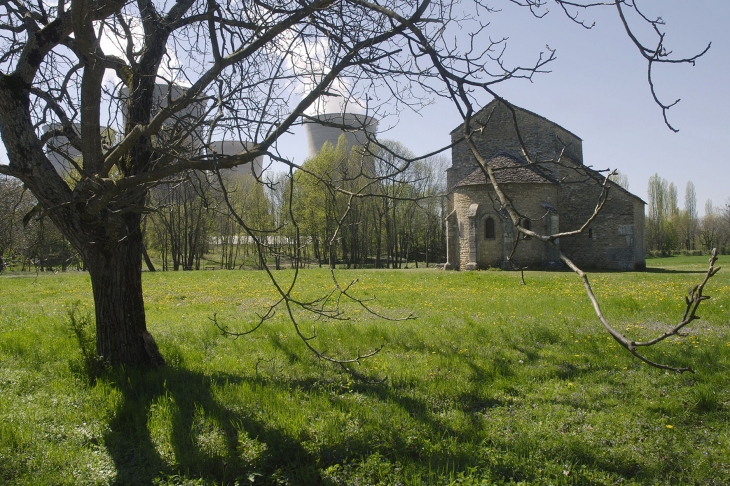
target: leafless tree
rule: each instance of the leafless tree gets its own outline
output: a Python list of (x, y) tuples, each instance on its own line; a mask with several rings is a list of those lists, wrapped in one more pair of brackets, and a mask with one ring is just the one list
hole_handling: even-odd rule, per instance
[(717, 247), (720, 248), (725, 247), (730, 240), (730, 222), (727, 211), (723, 211), (713, 205), (712, 200), (707, 199), (705, 206), (705, 214), (701, 219), (699, 227), (698, 236), (701, 244), (707, 251)]
[[(470, 143), (473, 112), (491, 98), (500, 98), (495, 89), (500, 82), (537, 75), (554, 59), (553, 51), (539, 57), (529, 66), (509, 67), (504, 56), (504, 40), (489, 39), (485, 18), (495, 10), (478, 0), (463, 5), (445, 0), (384, 1), (354, 0), (264, 0), (223, 3), (213, 0), (180, 0), (172, 4), (142, 0), (58, 0), (56, 4), (25, 0), (3, 0), (0, 7), (0, 129), (10, 163), (0, 166), (0, 173), (18, 178), (33, 192), (43, 213), (54, 222), (82, 256), (91, 276), (95, 305), (98, 354), (110, 362), (141, 365), (163, 362), (147, 329), (142, 295), (141, 272), (142, 239), (141, 222), (149, 189), (189, 171), (215, 171), (247, 163), (265, 154), (294, 168), (295, 164), (277, 155), (277, 141), (295, 125), (312, 120), (311, 113), (334, 96), (343, 101), (342, 110), (354, 104), (380, 117), (405, 109), (417, 109), (435, 96), (450, 98), (465, 122), (464, 143)], [(653, 90), (652, 67), (659, 62), (694, 62), (695, 58), (671, 60), (665, 47), (661, 19), (652, 20), (626, 0), (595, 2), (554, 0), (578, 25), (589, 26), (579, 16), (588, 8), (613, 6), (648, 66), (653, 95), (665, 115), (673, 103), (662, 103)], [(64, 159), (80, 173), (73, 185), (58, 174), (47, 154), (61, 136), (80, 155)], [(559, 235), (539, 235), (519, 225), (521, 219), (497, 185), (490, 167), (484, 168), (517, 230), (552, 243)], [(629, 27), (629, 13), (655, 30), (658, 41), (648, 48)], [(220, 138), (248, 143), (238, 155), (223, 155), (210, 150), (211, 141)], [(546, 0), (509, 0), (543, 16)], [(453, 34), (461, 25), (470, 30), (456, 42)], [(321, 308), (315, 303), (299, 303), (314, 312)], [(363, 189), (349, 192), (351, 198), (365, 196)], [(279, 289), (288, 306), (290, 291)], [(347, 296), (348, 286), (338, 287)]]
[[(425, 1), (383, 5), (361, 1), (333, 2), (329, 0), (221, 4), (215, 1), (182, 0), (171, 6), (148, 1), (84, 0), (52, 4), (10, 0), (1, 4), (0, 23), (2, 34), (0, 93), (0, 127), (10, 163), (0, 166), (0, 173), (19, 178), (35, 195), (41, 207), (81, 253), (91, 276), (95, 302), (98, 353), (112, 363), (149, 364), (162, 361), (146, 328), (141, 281), (142, 236), (139, 225), (149, 187), (187, 170), (215, 170), (247, 163), (266, 153), (278, 160), (275, 145), (283, 133), (306, 118), (305, 111), (323, 97), (337, 93), (354, 102), (375, 87), (398, 94), (403, 83), (421, 75), (408, 48), (414, 46), (407, 34), (412, 25), (442, 25), (450, 20), (450, 4)], [(79, 154), (77, 168), (81, 178), (73, 187), (57, 173), (44, 150), (44, 144), (63, 136)], [(224, 156), (205, 150), (212, 138), (218, 137), (250, 142), (240, 154)], [(101, 134), (107, 124), (119, 136), (109, 145)], [(110, 83), (106, 76), (111, 71), (117, 75)], [(386, 75), (394, 78), (376, 87)]]
[(24, 208), (23, 201), (23, 193), (22, 186), (17, 180), (5, 178), (0, 178), (0, 272), (2, 272), (7, 264), (7, 259), (12, 257), (20, 248), (18, 243), (23, 209), (27, 210), (30, 208)]
[(196, 172), (188, 172), (182, 179), (159, 185), (151, 191), (150, 209), (154, 209), (151, 226), (155, 227), (157, 234), (157, 242), (163, 256), (163, 270), (168, 269), (168, 254), (171, 259), (173, 270), (200, 268), (200, 260), (208, 246), (208, 238), (212, 225), (213, 203), (213, 194), (206, 176)]

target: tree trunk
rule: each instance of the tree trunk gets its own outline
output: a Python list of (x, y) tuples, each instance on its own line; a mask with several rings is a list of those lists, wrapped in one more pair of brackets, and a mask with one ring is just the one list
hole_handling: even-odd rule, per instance
[(314, 235), (313, 239), (315, 258), (317, 259), (318, 263), (318, 267), (321, 268), (322, 266), (322, 261), (319, 244), (319, 237)]
[[(111, 364), (121, 364), (139, 366), (159, 366), (165, 363), (152, 337), (147, 330), (142, 289), (142, 255), (143, 249), (141, 232), (136, 230), (120, 241), (105, 244), (89, 245), (85, 249), (85, 263), (90, 274), (95, 305), (97, 348), (98, 355)], [(128, 215), (125, 219), (136, 220), (135, 215)], [(132, 226), (135, 221), (128, 221)]]
[(378, 217), (376, 237), (376, 253), (375, 268), (381, 268), (381, 262), (382, 240), (383, 225), (382, 222), (383, 218), (382, 214), (378, 212)]
[(142, 246), (142, 249), (144, 260), (150, 272), (155, 272), (156, 270), (144, 246)]

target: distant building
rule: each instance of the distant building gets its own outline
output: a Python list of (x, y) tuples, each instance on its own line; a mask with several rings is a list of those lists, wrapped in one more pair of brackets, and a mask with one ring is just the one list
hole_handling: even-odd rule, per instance
[[(193, 153), (199, 151), (202, 146), (202, 141), (203, 124), (199, 123), (205, 107), (200, 103), (194, 103), (174, 115), (163, 124), (159, 137), (164, 137), (176, 127), (176, 129), (194, 124), (200, 124), (202, 128), (196, 129), (187, 136), (187, 149)], [(80, 150), (71, 145), (67, 137), (63, 136), (54, 136), (46, 144), (46, 155), (59, 173), (66, 174), (74, 168), (68, 159), (70, 158), (82, 163)], [(185, 88), (175, 85), (159, 83), (154, 86), (152, 117), (168, 104), (169, 99), (174, 100), (184, 94)], [(113, 145), (116, 141), (117, 132), (111, 128), (102, 127), (99, 135), (103, 138), (102, 142), (107, 145)], [(62, 129), (62, 125), (58, 122), (43, 126), (44, 132)], [(129, 96), (129, 90), (126, 86), (119, 91), (122, 101), (126, 100)], [(80, 123), (74, 123), (74, 129), (80, 134)], [(126, 114), (123, 109), (124, 121), (126, 123)]]
[[(158, 141), (159, 146), (169, 143), (174, 144), (177, 150), (190, 155), (199, 154), (202, 149), (206, 125), (203, 118), (205, 111), (205, 103), (197, 101), (174, 113), (164, 121), (162, 127), (155, 137)], [(167, 107), (169, 103), (184, 95), (187, 88), (176, 84), (158, 83), (154, 87), (152, 105), (150, 113), (150, 119), (156, 116), (159, 111)], [(129, 97), (129, 89), (125, 86), (120, 91), (122, 106)], [(122, 112), (124, 116), (123, 124), (126, 125), (127, 110), (122, 107)], [(178, 140), (181, 136), (185, 138), (182, 141)], [(159, 140), (165, 141), (160, 144)]]
[[(518, 127), (530, 157), (536, 161), (553, 161), (529, 167), (522, 153), (511, 111), (496, 99), (474, 116), (475, 123), (485, 124), (483, 131), (474, 133), (473, 139), (481, 156), (495, 169), (495, 176), (505, 194), (512, 200), (516, 209), (527, 218), (521, 224), (540, 233), (551, 234), (579, 229), (588, 219), (596, 206), (601, 189), (600, 183), (594, 178), (603, 176), (583, 164), (582, 143), (580, 138), (556, 124), (532, 112), (515, 107)], [(512, 222), (501, 207), (494, 191), (467, 145), (460, 142), (452, 148), (452, 165), (447, 171), (447, 185), (449, 192), (447, 207), (447, 268), (468, 270), (491, 267), (511, 268), (507, 260), (513, 249), (516, 233)], [(559, 239), (559, 249), (577, 264), (586, 267), (626, 270), (645, 269), (644, 216), (644, 201), (612, 182), (607, 182), (610, 188), (608, 198), (601, 212), (582, 234)], [(522, 237), (513, 258), (516, 264), (530, 268), (558, 267), (562, 265), (556, 252), (541, 241)], [(462, 125), (452, 131), (452, 142), (456, 141), (464, 134)]]
[[(229, 179), (247, 176), (253, 176), (257, 179), (261, 178), (263, 167), (263, 156), (254, 158), (253, 163), (247, 163), (228, 169), (221, 169), (221, 174), (224, 180)], [(249, 142), (229, 141), (213, 141), (209, 146), (208, 151), (208, 155), (212, 157), (213, 155), (226, 156), (235, 155), (245, 153), (253, 145)]]
[[(150, 117), (154, 117), (161, 109), (166, 108), (171, 100), (173, 101), (185, 94), (187, 88), (176, 84), (158, 83), (154, 85), (153, 98), (153, 104)], [(189, 125), (187, 126), (200, 124), (200, 117), (203, 115), (205, 107), (203, 102), (194, 102), (183, 109), (177, 112), (164, 122), (164, 125), (170, 126), (174, 124)], [(120, 89), (120, 96), (123, 102), (129, 98), (129, 88), (125, 86)]]
[[(205, 109), (204, 103), (198, 102), (190, 105), (175, 114), (164, 123), (161, 136), (165, 135), (165, 130), (170, 130), (175, 126), (183, 128), (194, 124), (195, 128), (189, 137), (187, 148), (191, 154), (199, 154), (225, 156), (234, 155), (245, 152), (252, 143), (229, 140), (223, 141), (212, 141), (209, 145), (204, 142), (206, 135), (205, 131), (206, 125), (202, 119)], [(151, 116), (155, 116), (160, 110), (168, 106), (169, 101), (184, 95), (186, 88), (181, 86), (158, 83), (155, 87), (153, 98), (154, 105)], [(255, 159), (252, 164), (245, 164), (229, 169), (223, 169), (222, 174), (225, 179), (233, 179), (247, 175), (252, 175), (260, 179), (263, 168), (263, 155)], [(127, 96), (128, 90), (122, 89), (122, 97)]]
[(305, 125), (310, 158), (315, 156), (327, 141), (336, 147), (340, 136), (344, 134), (350, 147), (359, 146), (365, 146), (377, 131), (378, 121), (374, 118), (366, 115), (349, 113), (327, 113), (316, 116), (317, 121), (309, 121)]

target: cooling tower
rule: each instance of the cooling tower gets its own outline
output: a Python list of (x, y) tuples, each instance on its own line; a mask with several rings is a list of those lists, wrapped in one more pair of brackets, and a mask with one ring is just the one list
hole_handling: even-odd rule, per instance
[[(153, 98), (153, 104), (150, 117), (154, 117), (162, 108), (168, 107), (168, 99), (174, 100), (185, 94), (186, 88), (175, 84), (171, 85), (163, 83), (158, 83), (154, 85)], [(205, 103), (201, 102), (193, 102), (185, 108), (173, 115), (171, 119), (165, 121), (164, 124), (173, 124), (175, 120), (190, 120), (189, 123), (194, 123), (199, 116), (204, 112), (205, 107)], [(123, 101), (129, 98), (129, 88), (125, 86), (120, 89), (120, 96)], [(126, 122), (126, 113), (123, 111), (124, 116)]]
[[(75, 147), (71, 146), (67, 137), (63, 136), (54, 136), (49, 139), (46, 144), (46, 156), (52, 163), (57, 172), (65, 176), (72, 168), (72, 166), (63, 154), (73, 159), (80, 159), (81, 153)], [(44, 133), (53, 130), (60, 130), (64, 127), (59, 123), (53, 123), (43, 127)], [(77, 134), (80, 132), (80, 124), (76, 123), (73, 127)]]
[[(210, 148), (207, 153), (211, 156), (214, 150), (217, 155), (234, 155), (246, 152), (246, 148), (252, 145), (250, 142), (228, 141), (214, 141), (210, 143)], [(252, 174), (257, 178), (261, 177), (263, 162), (263, 156), (259, 156), (254, 159), (253, 164), (248, 163), (237, 166), (233, 168), (221, 170), (221, 174), (225, 177), (234, 177)]]
[[(67, 137), (61, 135), (51, 137), (47, 140), (45, 148), (46, 155), (53, 165), (56, 171), (63, 176), (67, 176), (74, 167), (69, 161), (66, 156), (83, 165), (81, 159), (81, 152), (71, 145)], [(100, 131), (100, 135), (103, 144), (108, 145), (115, 143), (116, 135), (115, 131), (106, 127), (101, 127)], [(52, 123), (43, 127), (44, 134), (52, 130), (63, 130), (62, 123)], [(74, 123), (73, 128), (77, 135), (80, 134), (81, 127), (79, 123)]]
[(378, 122), (375, 118), (366, 115), (347, 113), (330, 113), (316, 116), (320, 122), (311, 121), (305, 124), (309, 151), (309, 157), (314, 157), (326, 142), (330, 142), (333, 146), (337, 145), (339, 137), (344, 133), (350, 148), (357, 145), (362, 146), (368, 144), (368, 139), (376, 134)]
[[(194, 102), (164, 122), (162, 129), (156, 137), (164, 138), (167, 130), (177, 123), (183, 127), (192, 123), (199, 124), (186, 139), (187, 148), (191, 154), (199, 153), (202, 143), (202, 136), (204, 125), (201, 119), (205, 109), (205, 104), (201, 102)], [(46, 154), (56, 170), (63, 175), (67, 174), (73, 167), (63, 154), (80, 162), (81, 154), (75, 147), (71, 146), (67, 138), (61, 135), (49, 138), (46, 145)], [(185, 93), (184, 87), (159, 83), (154, 86), (153, 97), (153, 106), (151, 112), (152, 117), (168, 104), (168, 97), (174, 100)], [(104, 144), (111, 145), (116, 142), (117, 132), (107, 127), (101, 127), (101, 136)], [(59, 123), (52, 123), (43, 127), (44, 133), (53, 130), (60, 130), (63, 126)], [(122, 102), (129, 97), (129, 90), (126, 86), (121, 88), (120, 95)], [(74, 126), (75, 132), (80, 133), (80, 124), (75, 122)], [(123, 121), (122, 126), (126, 123), (126, 112), (122, 110)], [(261, 170), (261, 162), (259, 161), (258, 168), (254, 168), (260, 176)], [(232, 153), (241, 152), (231, 147)]]
[[(170, 141), (171, 131), (176, 130), (176, 136), (192, 127), (191, 131), (182, 145), (178, 145), (178, 149), (183, 148), (190, 154), (199, 154), (203, 145), (204, 132), (206, 124), (202, 117), (205, 110), (205, 102), (196, 101), (179, 111), (163, 122), (163, 126), (156, 136), (160, 140)], [(174, 84), (158, 83), (154, 85), (152, 105), (150, 116), (152, 118), (161, 110), (167, 107), (169, 100), (174, 100), (184, 95), (187, 88)], [(120, 91), (120, 97), (123, 105), (130, 95), (128, 87), (124, 86)], [(123, 121), (126, 126), (126, 109), (122, 109)]]

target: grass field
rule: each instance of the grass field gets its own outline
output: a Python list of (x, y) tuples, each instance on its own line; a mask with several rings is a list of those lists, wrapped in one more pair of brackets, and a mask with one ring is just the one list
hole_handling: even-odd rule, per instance
[[(210, 320), (215, 313), (220, 324), (242, 330), (253, 325), (275, 296), (264, 272), (216, 271), (149, 273), (144, 276), (148, 323), (169, 365), (151, 372), (100, 368), (85, 356), (71, 325), (70, 312), (81, 336), (88, 336), (92, 307), (89, 277), (83, 273), (0, 276), (0, 484), (286, 484), (295, 485), (404, 484), (730, 484), (730, 313), (730, 270), (721, 270), (705, 291), (714, 298), (703, 304), (687, 338), (672, 338), (646, 353), (649, 357), (675, 365), (692, 365), (698, 373), (678, 375), (647, 367), (613, 343), (594, 316), (578, 279), (568, 272), (527, 272), (524, 286), (515, 272), (449, 272), (425, 270), (338, 270), (341, 281), (357, 280), (355, 295), (376, 298), (368, 304), (392, 318), (415, 314), (418, 319), (395, 322), (378, 320), (353, 303), (341, 302), (349, 321), (322, 321), (298, 312), (304, 332), (318, 332), (313, 345), (333, 356), (350, 357), (385, 344), (380, 354), (355, 366), (358, 372), (381, 384), (361, 382), (308, 352), (281, 311), (252, 334), (234, 340), (221, 335)], [(653, 335), (680, 319), (687, 287), (701, 280), (707, 257), (649, 259), (647, 273), (591, 273), (592, 284), (614, 326), (637, 338)], [(326, 270), (307, 270), (300, 274), (297, 295), (306, 300), (326, 293), (332, 283)], [(284, 282), (292, 277), (290, 270), (275, 273)]]

